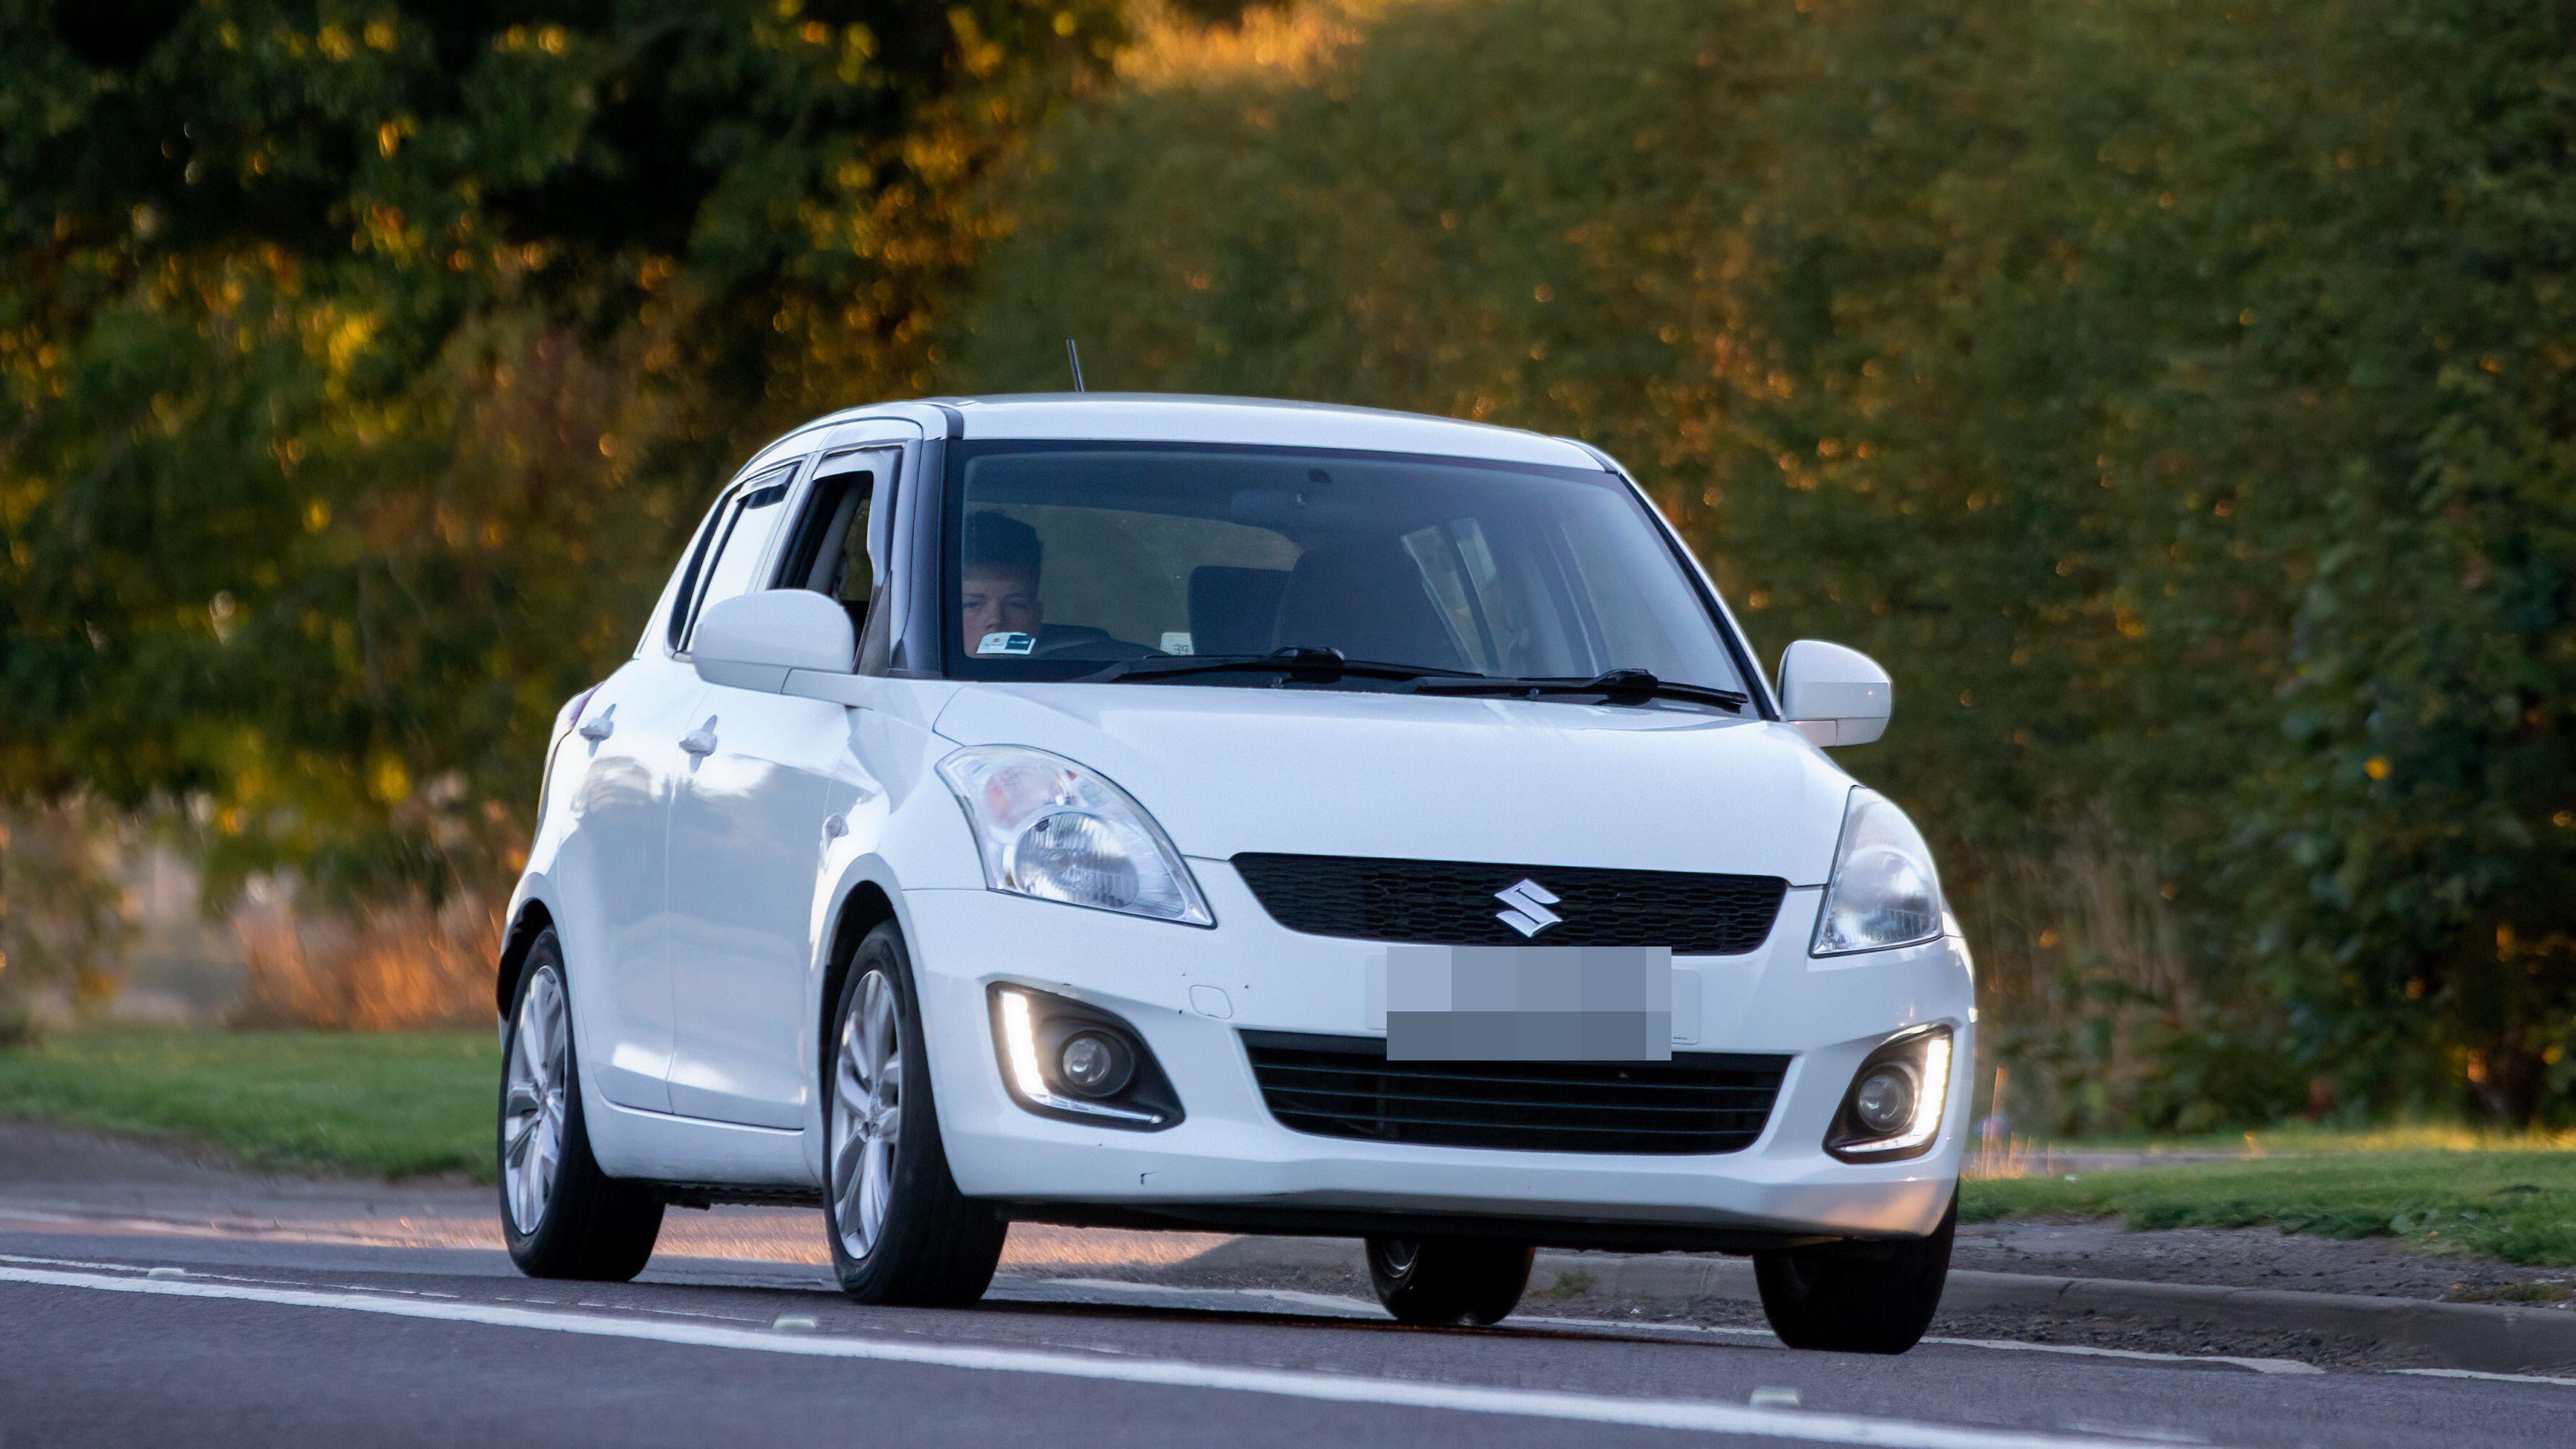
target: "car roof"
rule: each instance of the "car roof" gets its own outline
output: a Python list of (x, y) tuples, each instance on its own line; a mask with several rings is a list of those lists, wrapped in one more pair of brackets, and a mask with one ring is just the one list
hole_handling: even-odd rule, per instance
[(1382, 409), (1269, 399), (1170, 394), (1085, 392), (944, 397), (851, 409), (811, 423), (807, 428), (889, 414), (914, 415), (925, 405), (951, 413), (962, 439), (1165, 442), (1318, 447), (1445, 456), (1594, 469), (1607, 467), (1606, 458), (1582, 443), (1520, 429)]

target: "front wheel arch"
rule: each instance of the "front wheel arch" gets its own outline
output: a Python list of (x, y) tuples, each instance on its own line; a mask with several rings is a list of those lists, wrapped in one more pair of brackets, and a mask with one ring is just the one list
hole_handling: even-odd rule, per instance
[(848, 972), (861, 942), (879, 925), (899, 920), (890, 896), (874, 881), (862, 880), (852, 885), (842, 899), (837, 913), (813, 1010), (814, 1050), (811, 1061), (819, 1091), (829, 1092), (829, 1040), (835, 1028)]
[(531, 948), (542, 935), (556, 926), (551, 913), (543, 901), (532, 897), (524, 903), (505, 931), (496, 966), (495, 1003), (497, 1019), (506, 1027), (516, 1002), (519, 983)]

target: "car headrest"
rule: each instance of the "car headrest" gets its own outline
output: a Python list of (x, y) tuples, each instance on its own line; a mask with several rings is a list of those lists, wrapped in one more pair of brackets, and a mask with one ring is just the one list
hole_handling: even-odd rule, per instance
[(1290, 571), (1213, 565), (1193, 568), (1188, 582), (1188, 609), (1194, 654), (1267, 654), (1273, 647), (1272, 636), (1281, 597), (1290, 579)]
[(1455, 669), (1467, 667), (1415, 560), (1395, 538), (1380, 537), (1331, 543), (1308, 550), (1290, 572), (1273, 637), (1277, 646), (1337, 647), (1348, 658)]

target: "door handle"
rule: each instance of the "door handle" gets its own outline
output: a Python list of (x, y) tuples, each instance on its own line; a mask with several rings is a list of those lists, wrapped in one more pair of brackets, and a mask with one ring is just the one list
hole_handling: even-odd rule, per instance
[(583, 722), (576, 732), (587, 741), (597, 743), (605, 741), (614, 731), (613, 715), (616, 705), (612, 704), (599, 715)]
[(717, 718), (712, 716), (705, 724), (681, 737), (679, 744), (684, 751), (694, 756), (704, 756), (717, 749), (717, 737), (715, 733)]

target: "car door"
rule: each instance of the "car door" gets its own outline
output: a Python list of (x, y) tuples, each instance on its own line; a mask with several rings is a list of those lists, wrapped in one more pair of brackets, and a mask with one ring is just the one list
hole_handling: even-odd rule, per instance
[(782, 517), (792, 468), (768, 470), (727, 490), (691, 545), (665, 607), (637, 655), (605, 682), (587, 703), (573, 737), (562, 746), (583, 771), (570, 799), (575, 820), (556, 865), (568, 909), (567, 950), (576, 967), (575, 996), (586, 1066), (609, 1101), (655, 1111), (670, 1111), (667, 1081), (674, 1046), (673, 981), (667, 894), (669, 819), (673, 798), (694, 759), (683, 747), (708, 688), (681, 651), (703, 600), (739, 590), (757, 568), (745, 555), (764, 555)]
[(652, 1110), (669, 1110), (666, 1081), (673, 1042), (671, 981), (656, 941), (663, 904), (669, 797), (684, 760), (676, 742), (704, 686), (691, 669), (656, 652), (632, 660), (594, 692), (560, 758), (579, 763), (583, 773), (570, 795), (572, 822), (554, 866), (567, 917), (563, 923), (585, 1066), (600, 1091), (614, 1103)]
[[(855, 710), (841, 703), (713, 684), (700, 707), (711, 746), (682, 784), (673, 807), (670, 883), (675, 950), (676, 1044), (669, 1080), (672, 1110), (684, 1115), (779, 1128), (801, 1127), (817, 1088), (802, 1050), (810, 978), (816, 963), (821, 860), (832, 840), (848, 829), (848, 811), (881, 792), (856, 747)], [(885, 554), (886, 521), (903, 454), (899, 447), (863, 444), (825, 452), (803, 492), (798, 520), (772, 574), (777, 587), (817, 588), (841, 598), (861, 632)]]

